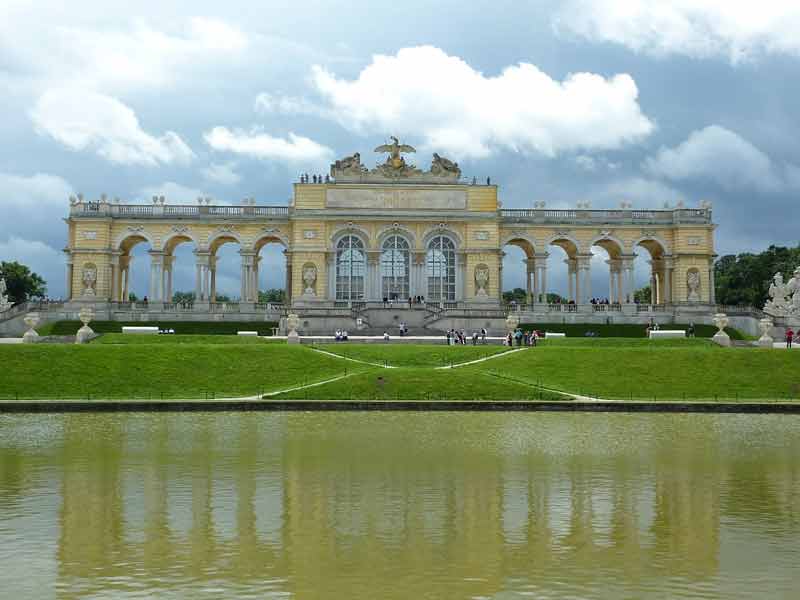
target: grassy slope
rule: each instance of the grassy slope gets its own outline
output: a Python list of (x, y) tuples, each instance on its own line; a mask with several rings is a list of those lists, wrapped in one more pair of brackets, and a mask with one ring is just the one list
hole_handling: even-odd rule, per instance
[(78, 399), (87, 397), (87, 393), (96, 398), (161, 398), (205, 398), (207, 393), (214, 392), (217, 397), (255, 395), (262, 391), (272, 391), (307, 382), (319, 381), (358, 369), (359, 365), (323, 355), (302, 347), (273, 344), (245, 344), (195, 344), (188, 346), (182, 344), (82, 345), (37, 345), (0, 346), (0, 361), (4, 380), (0, 390), (0, 397), (14, 398), (17, 392), (20, 398), (47, 399)]
[(754, 349), (724, 349), (712, 345), (662, 346), (639, 347), (631, 346), (599, 348), (568, 346), (558, 347), (554, 344), (490, 361), (485, 367), (505, 376), (519, 381), (538, 382), (547, 387), (607, 398), (628, 399), (700, 399), (775, 399), (800, 398), (800, 354)]
[(306, 390), (298, 390), (275, 396), (274, 399), (372, 400), (447, 400), (451, 401), (484, 400), (569, 400), (561, 395), (544, 393), (532, 386), (495, 377), (487, 372), (464, 372), (466, 368), (441, 370), (410, 368), (386, 369), (372, 368), (341, 380)]
[(355, 359), (373, 363), (407, 367), (435, 367), (470, 361), (506, 351), (509, 349), (501, 346), (468, 346), (422, 345), (360, 344), (342, 343), (340, 344), (324, 344), (317, 347), (326, 351)]
[[(256, 321), (245, 322), (226, 320), (216, 321), (136, 321), (131, 322), (113, 321), (93, 321), (89, 326), (97, 333), (121, 333), (123, 326), (156, 326), (162, 329), (173, 329), (178, 334), (223, 335), (235, 335), (237, 331), (258, 331), (260, 335), (272, 335), (272, 328), (278, 326), (276, 322)], [(78, 321), (57, 321), (38, 328), (39, 335), (74, 335), (82, 324)]]

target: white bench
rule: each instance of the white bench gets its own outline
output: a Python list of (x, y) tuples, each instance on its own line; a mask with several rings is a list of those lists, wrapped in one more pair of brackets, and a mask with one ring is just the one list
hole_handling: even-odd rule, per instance
[(685, 338), (686, 334), (685, 330), (651, 330), (649, 333), (649, 338), (652, 339), (680, 338)]
[(121, 328), (123, 334), (159, 335), (159, 327), (133, 326), (125, 326)]
[(545, 339), (561, 338), (565, 338), (567, 334), (563, 333), (549, 332), (545, 332)]
[(258, 332), (256, 331), (237, 331), (237, 335), (240, 336), (258, 336)]

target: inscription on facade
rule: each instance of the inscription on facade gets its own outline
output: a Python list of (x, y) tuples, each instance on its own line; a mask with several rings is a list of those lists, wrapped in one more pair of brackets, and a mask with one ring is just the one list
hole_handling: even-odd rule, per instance
[(467, 195), (465, 190), (375, 190), (353, 189), (328, 189), (326, 193), (327, 207), (332, 208), (385, 209), (392, 210), (415, 209), (466, 209), (467, 203)]

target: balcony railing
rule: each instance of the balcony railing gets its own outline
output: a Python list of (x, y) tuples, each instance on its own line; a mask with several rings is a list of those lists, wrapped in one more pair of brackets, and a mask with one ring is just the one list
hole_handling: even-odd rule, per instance
[(288, 218), (289, 212), (289, 206), (236, 206), (220, 205), (216, 206), (206, 205), (168, 205), (156, 204), (150, 205), (140, 204), (113, 204), (105, 202), (78, 202), (71, 205), (70, 216), (75, 217), (148, 218), (162, 218), (195, 219), (220, 218), (240, 219), (244, 220), (270, 218)]
[(555, 209), (501, 209), (500, 213), (503, 220), (510, 223), (562, 224), (589, 225), (620, 224), (636, 224), (640, 225), (653, 224), (711, 224), (711, 209), (686, 209), (682, 208), (665, 210), (581, 210), (567, 209), (563, 210)]

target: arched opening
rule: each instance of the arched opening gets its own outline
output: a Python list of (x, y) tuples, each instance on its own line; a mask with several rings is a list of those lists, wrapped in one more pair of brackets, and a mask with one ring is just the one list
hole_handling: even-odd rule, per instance
[(533, 263), (535, 252), (533, 245), (529, 240), (518, 238), (507, 240), (502, 249), (502, 298), (504, 302), (520, 304), (530, 303), (534, 301), (535, 285), (535, 273), (533, 269)]
[(654, 239), (644, 239), (637, 242), (634, 246), (634, 253), (636, 257), (634, 261), (634, 301), (640, 304), (648, 304), (657, 305), (671, 302), (672, 277), (671, 269), (667, 269), (666, 250), (662, 243)]
[(546, 268), (540, 277), (542, 292), (540, 301), (559, 304), (568, 304), (572, 305), (580, 303), (587, 286), (585, 282), (588, 278), (582, 281), (580, 276), (583, 271), (580, 267), (578, 255), (579, 253), (577, 245), (574, 241), (567, 238), (555, 238), (549, 242), (546, 263)]
[(452, 239), (444, 235), (435, 235), (427, 244), (426, 265), (427, 287), (426, 299), (437, 302), (444, 301), (456, 301), (456, 263), (455, 244)]
[(231, 235), (222, 235), (215, 238), (209, 245), (209, 254), (205, 256), (198, 254), (196, 270), (196, 288), (201, 301), (222, 304), (237, 300), (247, 302), (245, 265), (252, 262), (242, 251), (239, 239)]
[(152, 245), (146, 237), (134, 234), (123, 239), (119, 246), (119, 266), (115, 271), (112, 283), (112, 300), (124, 302), (149, 300), (153, 298), (152, 279)]
[(410, 244), (405, 238), (399, 235), (391, 235), (383, 241), (381, 247), (380, 264), (381, 286), (382, 298), (393, 300), (402, 300), (410, 297)]
[(623, 249), (620, 243), (610, 238), (604, 238), (595, 241), (591, 248), (591, 273), (593, 296), (589, 299), (591, 303), (597, 306), (604, 306), (617, 307), (625, 301), (625, 292), (622, 261)]
[(363, 300), (365, 296), (365, 286), (366, 264), (365, 244), (359, 237), (350, 234), (340, 238), (336, 245), (336, 278), (335, 287), (336, 299), (342, 301), (350, 301)]
[(186, 235), (176, 235), (166, 241), (163, 250), (163, 298), (165, 302), (171, 302), (183, 307), (189, 307), (194, 303), (195, 299), (194, 281), (195, 265), (194, 255), (196, 248), (194, 240)]
[(275, 237), (265, 237), (258, 240), (255, 245), (254, 269), (255, 291), (256, 302), (263, 303), (283, 304), (288, 302), (289, 290), (288, 272), (286, 254), (286, 247), (283, 241)]

